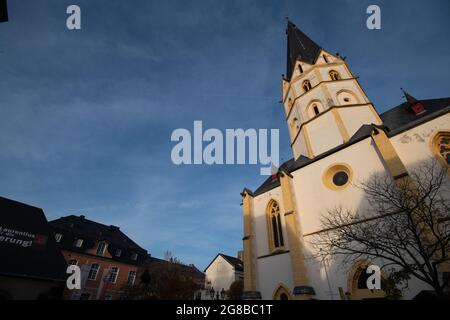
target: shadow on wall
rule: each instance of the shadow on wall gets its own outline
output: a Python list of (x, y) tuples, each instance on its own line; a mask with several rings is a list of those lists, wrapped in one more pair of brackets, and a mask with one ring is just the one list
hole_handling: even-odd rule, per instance
[[(305, 237), (305, 255), (308, 266), (308, 271), (319, 298), (327, 299), (374, 299), (387, 297), (391, 299), (412, 298), (424, 290), (433, 290), (441, 297), (446, 289), (443, 278), (444, 272), (450, 272), (450, 245), (439, 246), (439, 241), (450, 240), (450, 174), (448, 164), (440, 159), (430, 158), (423, 161), (416, 162), (407, 168), (409, 175), (405, 175), (395, 180), (385, 174), (372, 174), (369, 179), (354, 184), (351, 188), (360, 188), (364, 194), (354, 209), (350, 209), (348, 204), (342, 203), (321, 213), (322, 229), (330, 231), (320, 232)], [(381, 280), (382, 290), (367, 290), (367, 280), (369, 276), (366, 272), (366, 267), (372, 263), (381, 267)], [(438, 262), (438, 268), (420, 257), (426, 255), (437, 257), (433, 262)], [(408, 269), (408, 265), (418, 267), (420, 271)], [(442, 257), (441, 249), (448, 253)], [(441, 287), (441, 292), (437, 286), (436, 281)], [(365, 223), (354, 223), (361, 220)], [(431, 281), (425, 281), (428, 277)]]

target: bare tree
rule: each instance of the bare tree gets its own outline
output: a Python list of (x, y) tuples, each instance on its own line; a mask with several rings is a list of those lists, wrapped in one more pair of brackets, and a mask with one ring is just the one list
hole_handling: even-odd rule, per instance
[(174, 257), (170, 251), (166, 251), (163, 260), (157, 259), (151, 261), (147, 261), (144, 265), (141, 271), (137, 282), (133, 287), (127, 288), (124, 298), (127, 299), (152, 300), (189, 300), (194, 298), (194, 292), (201, 288), (200, 281), (204, 284), (204, 278), (198, 279), (195, 274), (192, 274), (194, 267), (182, 264), (178, 258)]
[(227, 295), (228, 299), (233, 300), (240, 300), (242, 295), (244, 285), (242, 280), (235, 280), (230, 286), (229, 290), (227, 290)]
[(439, 267), (450, 262), (450, 193), (448, 173), (436, 160), (430, 160), (422, 163), (407, 176), (397, 180), (385, 175), (375, 175), (368, 181), (356, 186), (364, 192), (369, 205), (362, 209), (353, 210), (342, 207), (337, 207), (330, 210), (321, 219), (324, 231), (317, 234), (311, 241), (317, 256), (341, 256), (345, 265), (360, 259), (384, 261), (383, 270), (392, 272), (387, 278), (400, 282), (412, 276), (432, 286), (438, 295), (443, 295), (446, 284), (439, 273)]

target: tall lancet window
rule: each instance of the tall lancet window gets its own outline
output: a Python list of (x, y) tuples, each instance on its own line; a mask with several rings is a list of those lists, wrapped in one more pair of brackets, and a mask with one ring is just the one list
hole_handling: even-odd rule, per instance
[(433, 146), (435, 150), (435, 152), (442, 161), (442, 162), (446, 164), (446, 166), (450, 166), (450, 131), (442, 131), (444, 132), (440, 132), (434, 137), (433, 142)]
[(284, 247), (284, 242), (281, 221), (281, 217), (279, 205), (276, 201), (272, 200), (268, 206), (268, 210), (267, 214), (268, 220), (269, 246), (271, 251)]

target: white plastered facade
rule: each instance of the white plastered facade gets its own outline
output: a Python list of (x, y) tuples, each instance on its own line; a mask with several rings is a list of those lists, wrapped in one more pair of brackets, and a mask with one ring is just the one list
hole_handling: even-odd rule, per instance
[[(315, 160), (289, 173), (292, 177), (292, 187), (301, 241), (304, 245), (307, 284), (314, 289), (316, 299), (342, 299), (344, 294), (352, 291), (349, 279), (351, 270), (338, 261), (316, 261), (307, 254), (312, 250), (308, 242), (312, 234), (321, 230), (320, 216), (332, 208), (341, 205), (349, 209), (361, 210), (368, 205), (365, 195), (355, 185), (369, 180), (372, 175), (389, 173), (386, 162), (378, 150), (371, 136), (359, 140), (333, 152), (333, 148), (338, 147), (345, 143), (364, 125), (383, 125), (381, 119), (343, 59), (323, 50), (314, 66), (298, 61), (290, 80), (283, 80), (282, 87), (285, 117), (289, 130), (291, 146), (295, 160), (302, 156)], [(252, 261), (256, 292), (260, 291), (262, 299), (276, 299), (275, 294), (280, 287), (285, 288), (291, 295), (295, 287), (285, 221), (282, 188), (279, 186), (253, 196), (250, 216), (252, 228)], [(388, 138), (407, 171), (412, 170), (417, 163), (436, 156), (433, 152), (431, 142), (436, 133), (450, 129), (450, 114), (446, 113)], [(273, 199), (280, 205), (282, 231), (284, 239), (284, 247), (274, 252), (269, 245), (269, 223), (267, 217), (267, 207)], [(327, 169), (337, 164), (343, 164), (351, 169), (350, 182), (345, 188), (337, 190), (328, 187), (323, 178)], [(422, 290), (431, 290), (429, 286), (413, 278), (409, 283), (409, 288), (403, 291), (403, 298), (410, 299)], [(338, 71), (340, 79), (336, 81), (330, 81), (330, 70)], [(307, 90), (302, 89), (305, 79), (310, 82), (311, 88)], [(311, 113), (311, 104), (318, 106), (318, 114)], [(370, 261), (382, 265), (383, 261)], [(327, 58), (327, 63), (322, 59), (324, 54)], [(297, 64), (301, 64), (301, 74)]]

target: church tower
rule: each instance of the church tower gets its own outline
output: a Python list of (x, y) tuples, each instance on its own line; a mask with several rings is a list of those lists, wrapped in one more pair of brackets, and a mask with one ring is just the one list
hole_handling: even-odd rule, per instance
[(357, 79), (353, 74), (342, 56), (332, 54), (322, 48), (296, 27), (292, 22), (288, 21), (287, 32), (287, 69), (282, 81), (282, 99), (289, 131), (292, 151), (296, 160), (301, 157), (313, 158), (342, 144), (348, 142), (355, 133), (365, 124), (374, 124), (381, 125), (382, 122), (374, 107), (362, 89)]

